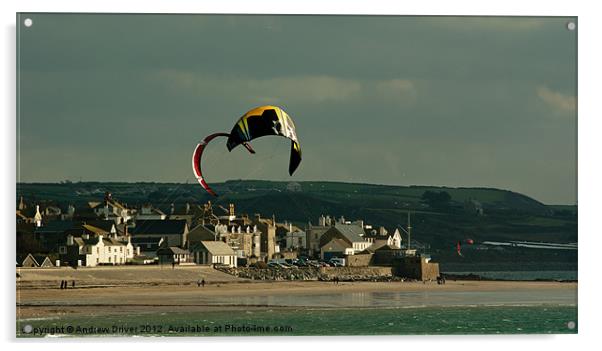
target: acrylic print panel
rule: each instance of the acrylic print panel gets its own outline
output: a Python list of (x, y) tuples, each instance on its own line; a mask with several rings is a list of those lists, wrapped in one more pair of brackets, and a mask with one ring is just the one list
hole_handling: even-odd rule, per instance
[(24, 13), (17, 15), (18, 138), (17, 199), (16, 336), (21, 337), (155, 336), (346, 335), (577, 333), (576, 59), (577, 19), (557, 17), (471, 17), (69, 14)]

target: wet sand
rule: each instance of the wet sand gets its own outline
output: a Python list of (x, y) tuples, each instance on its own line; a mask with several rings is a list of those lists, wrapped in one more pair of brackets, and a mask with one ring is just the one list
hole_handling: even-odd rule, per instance
[[(236, 279), (228, 282), (211, 282), (204, 287), (199, 287), (193, 282), (178, 285), (160, 281), (156, 284), (126, 285), (83, 286), (61, 290), (56, 286), (22, 281), (17, 287), (17, 318), (46, 318), (56, 316), (89, 314), (100, 315), (127, 313), (156, 313), (160, 312), (229, 310), (277, 308), (298, 308), (304, 306), (314, 306), (329, 307), (329, 300), (336, 307), (371, 306), (374, 296), (402, 296), (398, 304), (431, 303), (490, 303), (498, 301), (496, 296), (500, 296), (499, 304), (529, 301), (541, 303), (576, 303), (577, 283), (553, 282), (463, 281), (449, 281), (444, 285), (439, 285), (434, 282), (344, 282), (337, 284), (330, 282), (300, 281), (256, 282)], [(481, 296), (489, 296), (485, 301)]]

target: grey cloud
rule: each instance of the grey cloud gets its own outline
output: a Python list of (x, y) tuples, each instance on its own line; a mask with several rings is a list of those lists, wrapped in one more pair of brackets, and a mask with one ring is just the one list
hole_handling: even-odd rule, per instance
[[(36, 25), (19, 33), (21, 176), (22, 181), (54, 181), (69, 179), (184, 181), (190, 178), (190, 153), (198, 140), (214, 131), (227, 131), (241, 114), (258, 104), (279, 103), (295, 119), (305, 157), (294, 179), (320, 179), (401, 184), (434, 184), (464, 186), (494, 186), (523, 192), (549, 203), (573, 203), (576, 199), (576, 118), (548, 118), (575, 114), (576, 79), (576, 33), (565, 30), (567, 18), (505, 18), (314, 16), (96, 15), (28, 14)], [(208, 150), (208, 177), (212, 180), (249, 177), (282, 180), (290, 178), (286, 172), (288, 145), (285, 139), (265, 138), (254, 145), (259, 153), (252, 158), (238, 149), (229, 154), (219, 141)]]

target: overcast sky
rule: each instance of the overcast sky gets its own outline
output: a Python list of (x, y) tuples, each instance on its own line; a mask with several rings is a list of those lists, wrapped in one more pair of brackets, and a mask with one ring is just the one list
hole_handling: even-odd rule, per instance
[[(271, 104), (283, 107), (295, 121), (304, 159), (293, 177), (288, 177), (289, 140), (270, 136), (252, 142), (258, 154), (250, 155), (241, 147), (228, 154), (224, 138), (209, 145), (202, 167), (209, 183), (228, 179), (325, 180), (403, 185), (433, 185), (495, 187), (521, 192), (551, 205), (576, 203), (576, 122), (576, 31), (566, 30), (567, 18), (345, 17), (333, 16), (92, 15), (22, 14), (18, 44), (19, 60), (18, 179), (25, 182), (73, 180), (194, 182), (190, 159), (195, 144), (210, 132), (229, 131), (241, 114), (258, 105)], [(22, 26), (24, 17), (33, 19), (32, 27)]]

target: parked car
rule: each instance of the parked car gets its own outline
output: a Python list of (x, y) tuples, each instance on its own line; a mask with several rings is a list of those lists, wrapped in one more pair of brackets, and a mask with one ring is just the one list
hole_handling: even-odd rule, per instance
[(307, 267), (308, 265), (309, 264), (302, 260), (298, 260), (293, 264), (299, 267)]
[(330, 259), (328, 263), (329, 263), (334, 266), (339, 267), (341, 267), (345, 265), (345, 259), (343, 258), (334, 257)]

